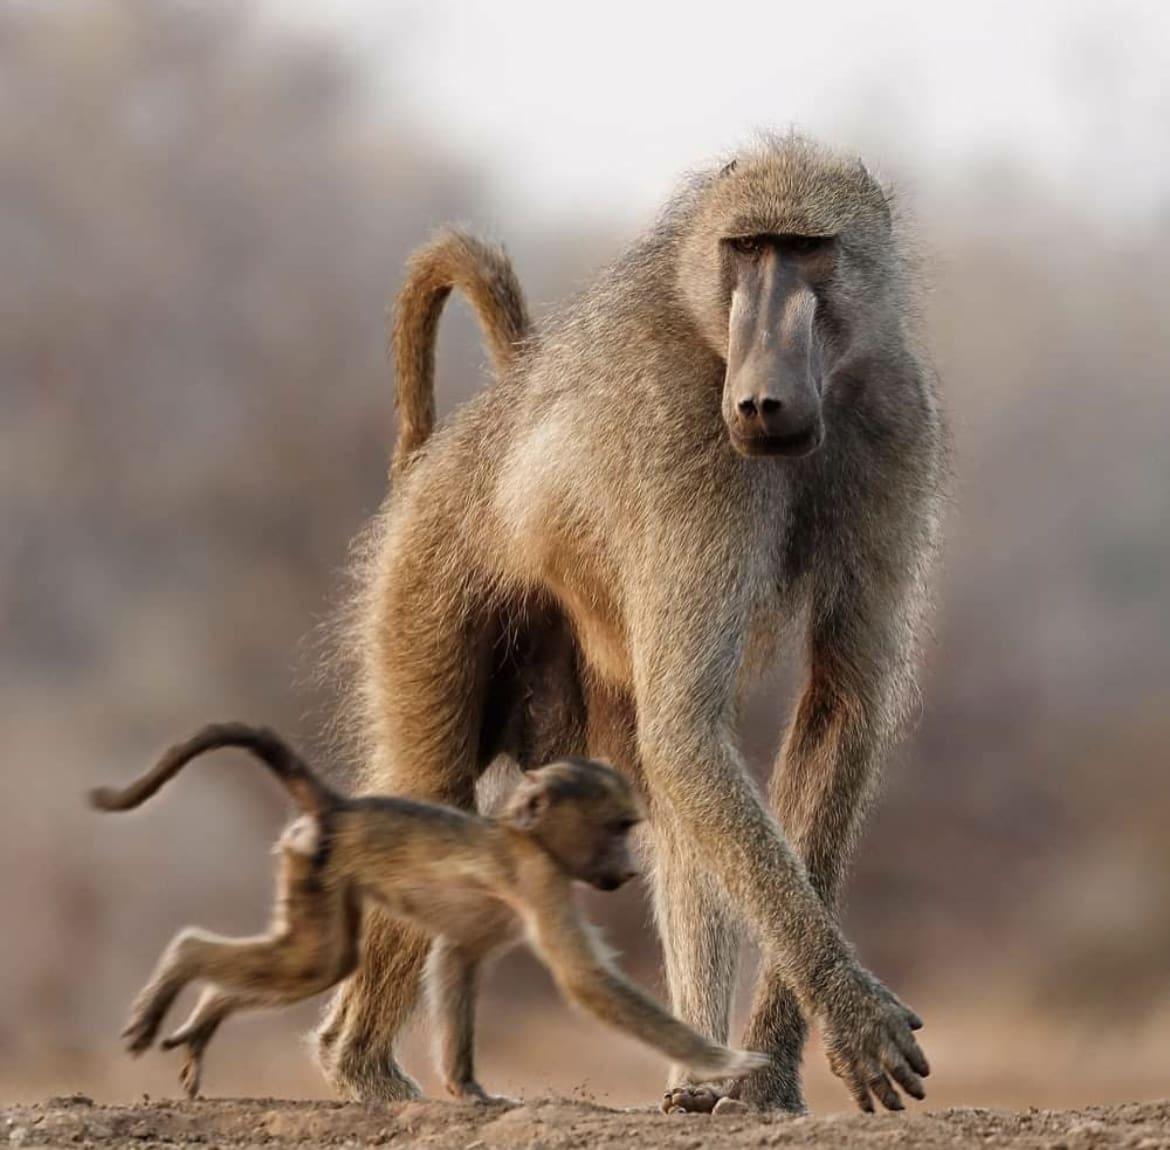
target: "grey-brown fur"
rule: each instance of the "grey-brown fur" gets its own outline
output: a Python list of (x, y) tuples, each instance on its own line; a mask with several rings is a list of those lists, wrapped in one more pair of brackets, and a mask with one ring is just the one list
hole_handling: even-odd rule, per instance
[(627, 782), (612, 769), (595, 762), (568, 758), (535, 770), (516, 788), (497, 819), (389, 796), (347, 799), (323, 784), (303, 760), (275, 733), (241, 724), (211, 725), (169, 751), (154, 769), (122, 790), (103, 788), (90, 794), (98, 809), (120, 811), (139, 806), (195, 757), (215, 747), (247, 747), (278, 775), (304, 813), (286, 829), (276, 848), (280, 858), (276, 911), (267, 935), (233, 940), (190, 927), (175, 937), (135, 1001), (124, 1036), (135, 1055), (149, 1048), (175, 998), (194, 980), (207, 984), (190, 1018), (161, 1045), (186, 1049), (180, 1081), (192, 1098), (198, 1093), (205, 1050), (221, 1023), (236, 1010), (294, 1003), (335, 985), (357, 968), (362, 910), (368, 903), (434, 937), (428, 981), (438, 1033), (438, 1063), (447, 1089), (458, 1098), (492, 1101), (473, 1074), (473, 1027), (476, 984), (484, 962), (526, 939), (546, 963), (566, 997), (602, 1020), (701, 1072), (740, 1075), (766, 1062), (763, 1056), (728, 1050), (679, 1022), (621, 976), (580, 915), (571, 887), (575, 880), (611, 891), (634, 875), (628, 834), (643, 816)]
[[(794, 136), (765, 139), (725, 167), (691, 178), (643, 238), (571, 305), (515, 344), (494, 381), (424, 442), (408, 428), (395, 451), (395, 485), (360, 550), (359, 591), (343, 646), (358, 666), (353, 699), (368, 787), (472, 808), (477, 776), (499, 754), (530, 766), (532, 752), (605, 754), (646, 794), (655, 850), (654, 897), (674, 1010), (717, 1041), (726, 1040), (741, 923), (760, 941), (764, 960), (746, 1040), (774, 1057), (738, 1091), (750, 1104), (801, 1111), (800, 1060), (808, 1019), (821, 1023), (831, 1063), (862, 1108), (902, 1106), (894, 1084), (918, 1098), (927, 1065), (911, 1033), (918, 1019), (860, 965), (835, 923), (835, 900), (886, 750), (915, 699), (915, 660), (944, 477), (945, 434), (931, 371), (916, 352), (907, 317), (908, 276), (885, 192), (861, 164)], [(405, 1098), (418, 1090), (394, 1060), (394, 1037), (412, 1009), (423, 950), (418, 938), (376, 916), (368, 925), (362, 970), (339, 992), (318, 1035), (322, 1067), (341, 1092), (360, 1098)], [(735, 735), (742, 694), (797, 632), (808, 676), (764, 807), (746, 773)], [(666, 1105), (701, 1108), (731, 1088), (714, 1082), (706, 1093), (672, 1088)], [(416, 271), (403, 289), (398, 331), (423, 331), (409, 313)]]

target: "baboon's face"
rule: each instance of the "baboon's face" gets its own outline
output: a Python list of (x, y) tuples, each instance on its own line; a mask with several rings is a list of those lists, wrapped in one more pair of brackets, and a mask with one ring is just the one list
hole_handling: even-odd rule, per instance
[(747, 456), (804, 456), (815, 451), (825, 439), (823, 404), (838, 366), (868, 340), (879, 340), (894, 282), (892, 219), (884, 192), (863, 165), (794, 137), (766, 139), (703, 183), (677, 250), (677, 285), (700, 335), (725, 364), (720, 410), (734, 449)]
[(822, 416), (822, 354), (816, 326), (819, 293), (831, 282), (838, 254), (835, 237), (765, 233), (727, 236), (721, 241), (721, 257), (725, 262), (725, 282), (731, 283), (727, 361), (722, 410), (732, 444), (742, 454), (752, 456), (804, 456), (816, 450), (825, 438)]
[(605, 891), (614, 891), (638, 874), (629, 838), (631, 830), (644, 818), (627, 781), (613, 769), (592, 761), (572, 759), (556, 762), (531, 773), (510, 802), (507, 818), (514, 826), (531, 834), (571, 877)]

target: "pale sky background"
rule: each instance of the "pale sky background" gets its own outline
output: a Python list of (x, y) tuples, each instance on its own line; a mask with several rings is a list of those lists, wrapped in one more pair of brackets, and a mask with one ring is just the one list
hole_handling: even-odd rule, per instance
[(1170, 214), (1170, 0), (916, 2), (711, 0), (700, 4), (599, 0), (575, 5), (543, 0), (343, 0), (297, 5), (269, 0), (270, 17), (282, 23), (322, 28), (346, 41), (368, 62), (389, 102), (443, 138), (451, 153), (487, 168), (503, 195), (539, 218), (583, 215), (643, 217), (663, 199), (679, 172), (733, 148), (759, 127), (796, 125), (832, 142), (861, 149), (880, 169), (909, 170), (934, 190), (972, 165), (1022, 165), (1050, 186), (1080, 185), (1089, 210), (1123, 221), (1131, 212)]

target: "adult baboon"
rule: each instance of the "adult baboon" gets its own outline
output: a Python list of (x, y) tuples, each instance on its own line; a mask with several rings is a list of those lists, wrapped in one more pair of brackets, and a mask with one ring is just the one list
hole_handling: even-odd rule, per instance
[[(653, 832), (655, 901), (674, 1011), (716, 1041), (726, 1040), (741, 918), (760, 942), (764, 961), (744, 1045), (771, 1053), (775, 1063), (745, 1080), (737, 1095), (753, 1105), (802, 1110), (799, 1061), (809, 1018), (822, 1025), (831, 1064), (862, 1108), (902, 1106), (894, 1084), (918, 1098), (927, 1065), (911, 1032), (919, 1020), (858, 962), (835, 922), (834, 905), (883, 754), (914, 694), (914, 657), (944, 469), (944, 429), (932, 381), (907, 328), (906, 275), (885, 193), (863, 165), (794, 136), (767, 139), (723, 168), (690, 179), (650, 231), (571, 305), (534, 331), (506, 256), (458, 232), (444, 232), (412, 258), (394, 329), (400, 428), (391, 494), (365, 546), (351, 647), (360, 665), (358, 697), (370, 788), (471, 807), (477, 777), (493, 757), (586, 753), (614, 760), (645, 792)], [(318, 1035), (323, 1068), (342, 1092), (361, 1098), (403, 1098), (418, 1089), (394, 1062), (393, 1038), (413, 1006), (424, 947), (416, 936), (382, 921), (371, 924), (363, 968), (340, 992)], [(743, 689), (774, 660), (785, 625), (800, 620), (807, 675), (765, 809), (745, 770), (734, 733)], [(433, 359), (438, 315), (452, 286), (468, 293), (490, 338), (498, 379), (433, 433)], [(727, 1084), (690, 1090), (677, 1074), (666, 1104), (707, 1108)]]

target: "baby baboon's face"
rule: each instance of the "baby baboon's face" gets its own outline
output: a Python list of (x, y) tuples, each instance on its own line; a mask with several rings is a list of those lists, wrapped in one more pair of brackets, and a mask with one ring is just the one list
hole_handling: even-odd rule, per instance
[(644, 817), (630, 786), (620, 774), (603, 764), (581, 759), (563, 759), (530, 773), (510, 802), (507, 816), (513, 825), (530, 833), (558, 862), (569, 876), (603, 890), (615, 890), (638, 873), (629, 838), (630, 832)]

